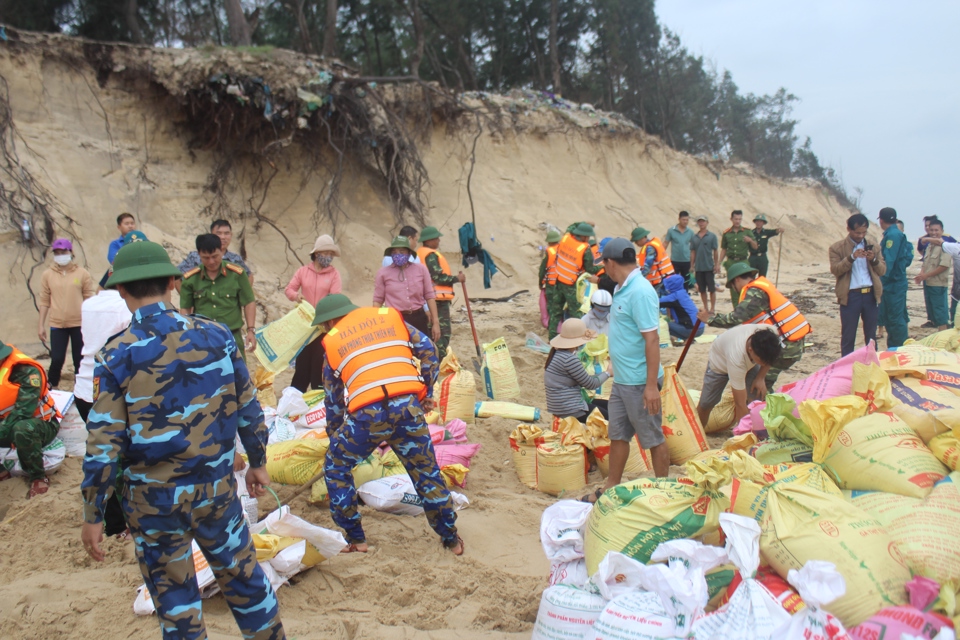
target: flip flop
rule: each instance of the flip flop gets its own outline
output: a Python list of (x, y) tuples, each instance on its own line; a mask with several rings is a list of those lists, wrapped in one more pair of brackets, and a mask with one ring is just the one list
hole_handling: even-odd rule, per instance
[(465, 551), (465, 543), (458, 533), (455, 543), (447, 545), (445, 542), (444, 547), (452, 551), (455, 547), (459, 545), (461, 550), (459, 554), (455, 553), (458, 556), (462, 556)]
[(604, 492), (604, 490), (602, 487), (597, 489), (591, 494), (587, 494), (580, 498), (581, 502), (593, 504), (599, 499)]
[(36, 480), (32, 481), (27, 497), (29, 499), (42, 495), (48, 492), (50, 484), (50, 480), (46, 477), (41, 480)]

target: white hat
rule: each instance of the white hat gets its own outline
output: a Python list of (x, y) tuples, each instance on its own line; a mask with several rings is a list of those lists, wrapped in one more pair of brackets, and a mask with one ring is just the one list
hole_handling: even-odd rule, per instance
[(310, 255), (313, 256), (317, 253), (323, 251), (329, 251), (333, 252), (335, 256), (340, 257), (340, 248), (334, 243), (333, 238), (329, 235), (325, 234), (318, 237), (312, 250)]
[(608, 307), (612, 305), (612, 296), (607, 290), (599, 289), (593, 293), (590, 300), (592, 305), (597, 306), (603, 306)]
[(552, 347), (561, 349), (568, 348), (579, 347), (589, 342), (596, 336), (595, 332), (588, 330), (583, 320), (576, 318), (570, 318), (562, 322), (560, 334), (549, 341)]

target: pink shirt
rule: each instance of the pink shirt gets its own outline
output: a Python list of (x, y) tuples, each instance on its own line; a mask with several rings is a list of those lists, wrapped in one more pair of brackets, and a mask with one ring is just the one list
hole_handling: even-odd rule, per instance
[(436, 296), (428, 269), (421, 264), (410, 263), (401, 269), (393, 265), (380, 268), (376, 274), (373, 300), (374, 306), (379, 307), (384, 305), (402, 312), (420, 310), (427, 300), (434, 300)]
[(296, 301), (298, 292), (302, 293), (303, 298), (311, 305), (315, 305), (327, 295), (342, 292), (342, 288), (340, 275), (336, 268), (332, 266), (325, 267), (318, 272), (313, 263), (300, 267), (295, 273), (285, 290), (285, 295), (292, 301)]

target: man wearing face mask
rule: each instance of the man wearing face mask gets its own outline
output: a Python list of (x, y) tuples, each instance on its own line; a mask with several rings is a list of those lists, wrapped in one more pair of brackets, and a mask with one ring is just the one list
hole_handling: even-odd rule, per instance
[(593, 331), (596, 335), (607, 334), (609, 330), (609, 314), (612, 303), (612, 295), (606, 291), (601, 289), (594, 292), (591, 296), (591, 308), (589, 312), (583, 316), (583, 320), (588, 330)]
[[(404, 321), (430, 337), (435, 343), (440, 340), (441, 334), (436, 303), (436, 294), (429, 271), (422, 264), (411, 262), (411, 258), (414, 254), (406, 237), (397, 236), (383, 254), (391, 259), (391, 265), (379, 269), (376, 275), (373, 302), (374, 307), (392, 307), (401, 313)], [(429, 311), (429, 316), (423, 309), (425, 303)]]
[(61, 238), (53, 241), (54, 266), (46, 270), (41, 277), (40, 295), (38, 300), (39, 316), (38, 336), (44, 344), (48, 344), (46, 327), (49, 319), (51, 361), (48, 374), (49, 388), (56, 388), (59, 384), (68, 344), (71, 346), (75, 373), (79, 371), (82, 355), (81, 308), (83, 301), (96, 294), (96, 284), (87, 270), (73, 262), (73, 246), (70, 240)]

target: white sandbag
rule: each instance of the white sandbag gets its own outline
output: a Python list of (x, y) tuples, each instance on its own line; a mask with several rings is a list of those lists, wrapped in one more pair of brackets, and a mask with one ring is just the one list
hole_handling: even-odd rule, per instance
[(605, 600), (599, 595), (585, 589), (564, 584), (560, 584), (546, 588), (543, 593), (531, 640), (555, 640), (559, 639), (570, 640), (594, 640), (594, 624), (605, 605)]
[(799, 570), (791, 569), (788, 574), (788, 582), (797, 589), (802, 599), (807, 606), (792, 616), (789, 622), (777, 630), (773, 636), (779, 640), (807, 640), (814, 638), (825, 640), (851, 640), (840, 620), (821, 608), (846, 594), (846, 585), (843, 577), (830, 562), (810, 560)]
[(86, 452), (87, 428), (76, 406), (74, 394), (66, 391), (56, 390), (50, 390), (50, 394), (54, 401), (58, 410), (62, 417), (60, 421), (60, 428), (57, 435), (64, 443), (67, 456), (76, 457), (83, 457)]
[(288, 387), (283, 390), (277, 406), (277, 415), (294, 422), (301, 416), (308, 412), (309, 408), (307, 404), (303, 399), (303, 395), (299, 390), (294, 387)]
[(548, 583), (550, 586), (562, 584), (580, 587), (586, 586), (590, 578), (587, 572), (585, 558), (578, 559), (564, 562), (555, 562), (551, 563)]
[(559, 563), (573, 561), (584, 557), (584, 544), (583, 529), (594, 505), (573, 500), (561, 500), (546, 508), (541, 518), (540, 537), (544, 552), (548, 560)]
[(268, 427), (268, 444), (275, 444), (295, 439), (297, 432), (296, 424), (288, 419), (278, 415), (274, 420), (272, 425)]
[[(402, 474), (385, 477), (364, 483), (357, 489), (357, 493), (364, 503), (380, 511), (401, 515), (418, 516), (423, 514), (422, 501), (408, 475)], [(449, 491), (456, 512), (468, 505), (469, 501), (466, 496), (454, 491)]]
[(594, 624), (593, 635), (588, 637), (598, 640), (672, 640), (685, 637), (676, 630), (678, 626), (668, 613), (659, 594), (652, 592), (635, 590), (622, 595), (608, 603)]
[(727, 538), (726, 548), (729, 559), (738, 568), (743, 579), (726, 604), (716, 611), (700, 618), (694, 624), (693, 629), (695, 640), (728, 640), (734, 638), (745, 640), (773, 640), (777, 638), (774, 634), (778, 629), (790, 621), (790, 617), (773, 594), (754, 579), (760, 562), (759, 540), (761, 535), (761, 528), (754, 519), (723, 512), (719, 518), (721, 527)]
[[(191, 549), (196, 575), (196, 581), (202, 598), (208, 598), (220, 591), (216, 582), (214, 574), (200, 548), (194, 540), (191, 544)], [(150, 615), (155, 613), (154, 602), (145, 584), (139, 587), (133, 606), (135, 615)]]
[(265, 529), (267, 533), (288, 537), (303, 538), (312, 545), (326, 560), (335, 556), (348, 545), (341, 533), (314, 525), (290, 513), (288, 506), (284, 506), (272, 512), (263, 520), (254, 527), (250, 527), (252, 532), (259, 533)]
[(634, 559), (619, 552), (609, 551), (599, 565), (597, 571), (591, 579), (602, 597), (608, 601), (631, 592), (640, 590), (647, 566)]
[[(43, 466), (46, 475), (51, 475), (57, 472), (62, 465), (66, 456), (66, 448), (63, 442), (59, 437), (55, 437), (50, 443), (43, 447), (42, 452)], [(22, 477), (26, 476), (20, 464), (16, 449), (0, 448), (0, 465), (13, 476)]]
[(243, 470), (234, 472), (237, 485), (237, 493), (242, 505), (246, 522), (248, 526), (258, 521), (259, 513), (259, 504), (256, 498), (250, 496), (246, 483), (245, 478), (249, 465), (249, 463)]

